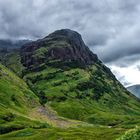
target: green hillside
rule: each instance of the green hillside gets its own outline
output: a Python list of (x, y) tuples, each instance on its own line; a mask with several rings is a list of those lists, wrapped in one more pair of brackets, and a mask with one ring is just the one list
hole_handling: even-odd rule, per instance
[[(28, 87), (24, 81), (19, 78), (12, 72), (11, 72), (6, 68), (0, 64), (0, 140), (14, 140), (16, 139), (21, 140), (26, 138), (27, 139), (39, 139), (43, 140), (48, 139), (53, 140), (61, 138), (68, 139), (81, 139), (79, 140), (86, 138), (91, 139), (97, 136), (98, 134), (99, 139), (104, 137), (103, 135), (106, 131), (110, 135), (105, 136), (106, 139), (109, 139), (116, 138), (122, 134), (125, 130), (125, 129), (118, 130), (116, 129), (109, 129), (106, 127), (94, 126), (84, 123), (57, 117), (57, 114), (56, 114), (48, 108), (46, 108), (48, 113), (49, 110), (49, 115), (43, 112), (44, 116), (35, 110), (40, 107), (40, 105), (37, 97)], [(68, 127), (73, 127), (75, 128), (71, 128), (63, 129), (63, 127), (67, 127), (68, 124)], [(61, 128), (54, 128), (55, 124), (58, 124), (55, 126), (59, 127), (64, 126)], [(50, 118), (47, 117), (49, 116)], [(47, 124), (49, 123), (50, 125)], [(43, 128), (45, 129), (40, 129)]]
[(28, 117), (28, 114), (32, 108), (34, 108), (37, 106), (39, 106), (39, 102), (37, 97), (28, 87), (25, 82), (16, 76), (6, 68), (0, 64), (0, 134), (6, 133), (11, 131), (23, 129), (29, 127), (41, 127), (42, 124), (38, 121), (35, 120), (35, 121)]
[[(111, 125), (112, 126), (121, 124), (125, 123), (125, 119), (126, 120), (131, 122), (132, 118), (139, 117), (140, 112), (140, 108), (139, 101), (126, 90), (122, 86), (119, 82), (114, 79), (110, 79), (110, 73), (106, 74), (104, 70), (102, 70), (104, 66), (96, 64), (96, 65), (90, 67), (86, 69), (74, 68), (67, 70), (63, 70), (49, 67), (45, 70), (39, 72), (35, 72), (27, 74), (24, 78), (30, 86), (33, 91), (40, 97), (40, 101), (42, 104), (46, 104), (50, 106), (57, 111), (59, 115), (67, 118), (85, 121), (95, 124)], [(100, 69), (100, 72), (97, 70)]]
[(0, 97), (0, 102), (3, 107), (12, 109), (17, 110), (21, 112), (24, 112), (25, 108), (26, 110), (39, 104), (37, 96), (30, 90), (29, 89), (26, 83), (15, 75), (15, 74), (11, 72), (6, 68), (0, 64)]
[(15, 75), (21, 76), (23, 67), (20, 61), (21, 61), (20, 52), (19, 54), (19, 49), (13, 49), (6, 51), (3, 50), (5, 49), (0, 48), (0, 63), (7, 67), (8, 68), (15, 73), (17, 74)]
[[(28, 87), (24, 81), (19, 78), (12, 72), (11, 72), (6, 68), (0, 64), (0, 119), (0, 140), (16, 140), (16, 139), (20, 140), (25, 139), (29, 140), (36, 139), (45, 140), (46, 138), (51, 140), (60, 139), (58, 138), (69, 139), (79, 139), (79, 140), (87, 138), (88, 139), (92, 139), (97, 137), (98, 135), (98, 139), (103, 139), (101, 138), (109, 139), (116, 138), (120, 136), (125, 130), (126, 129), (113, 129), (115, 128), (110, 129), (107, 127), (96, 126), (77, 121), (69, 120), (62, 118), (56, 116), (58, 115), (54, 113), (48, 108), (46, 108), (48, 113), (49, 110), (49, 115), (47, 114), (43, 114), (46, 113), (42, 111), (43, 115), (36, 111), (36, 108), (40, 108), (40, 105), (38, 99), (35, 95)], [(67, 124), (70, 128), (64, 129)], [(58, 128), (55, 128), (54, 129), (55, 124), (56, 123)], [(103, 133), (108, 133), (107, 137)], [(63, 128), (59, 128), (62, 124)], [(47, 117), (49, 116), (50, 118)], [(49, 123), (50, 125), (47, 124)]]

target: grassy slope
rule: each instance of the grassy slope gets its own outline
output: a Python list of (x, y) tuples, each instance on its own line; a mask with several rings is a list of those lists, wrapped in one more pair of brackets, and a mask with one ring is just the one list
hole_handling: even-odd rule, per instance
[[(0, 95), (0, 112), (1, 110), (0, 119), (0, 129), (2, 130), (6, 130), (8, 133), (8, 128), (12, 128), (13, 130), (26, 128), (27, 127), (35, 128), (46, 127), (44, 124), (41, 124), (39, 118), (42, 116), (36, 116), (32, 116), (34, 115), (28, 116), (27, 114), (36, 107), (38, 107), (38, 98), (29, 90), (27, 85), (25, 84), (23, 80), (22, 80), (16, 76), (6, 68), (4, 66), (0, 65)], [(116, 138), (120, 136), (125, 130), (125, 129), (112, 128), (96, 126), (87, 127), (87, 123), (86, 125), (82, 127), (80, 126), (76, 128), (61, 129), (57, 128), (49, 128), (37, 130), (33, 129), (26, 129), (17, 131), (6, 134), (0, 136), (0, 139), (4, 140), (13, 139), (18, 139), (20, 140), (25, 139), (29, 140), (36, 139), (40, 139), (42, 140), (47, 138), (48, 139), (53, 140), (61, 138), (66, 139), (94, 139), (104, 139), (111, 140)], [(35, 121), (30, 118), (35, 117), (37, 117), (36, 120), (38, 119), (39, 121)], [(14, 96), (14, 100), (12, 99), (13, 94)], [(79, 125), (81, 124), (80, 122)]]
[(113, 79), (115, 78), (111, 78), (109, 71), (108, 73), (102, 64), (96, 64), (86, 69), (74, 68), (64, 70), (57, 68), (51, 67), (47, 67), (47, 70), (43, 70), (39, 72), (29, 73), (24, 77), (30, 86), (39, 96), (42, 95), (41, 98), (42, 99), (46, 98), (47, 104), (51, 106), (54, 110), (58, 112), (59, 115), (67, 118), (79, 120), (84, 121), (95, 124), (110, 125), (112, 126), (117, 125), (123, 125), (128, 127), (126, 124), (129, 124), (130, 127), (136, 124), (140, 124), (140, 121), (131, 121), (135, 118), (139, 119), (140, 111), (140, 106), (139, 101), (121, 86), (119, 82)]
[(38, 121), (37, 120), (33, 120), (27, 116), (31, 109), (37, 106), (39, 106), (39, 102), (37, 96), (32, 92), (29, 89), (25, 82), (16, 76), (6, 68), (0, 64), (0, 133), (4, 133), (9, 132), (15, 130), (22, 129), (28, 127), (41, 127), (42, 124)]
[(0, 48), (0, 61), (3, 65), (7, 67), (19, 76), (23, 73), (22, 72), (23, 67), (20, 61), (20, 57), (19, 50), (17, 49), (13, 49), (3, 52)]
[(38, 103), (38, 99), (33, 92), (31, 92), (25, 82), (19, 78), (11, 72), (4, 67), (5, 66), (0, 65), (0, 95), (1, 93), (0, 100), (1, 106), (3, 106), (3, 107), (17, 110), (21, 112), (24, 112), (25, 109), (36, 106)]
[(122, 134), (125, 130), (123, 129), (113, 129), (92, 127), (83, 127), (79, 128), (75, 128), (63, 129), (58, 128), (54, 129), (49, 128), (47, 129), (38, 129), (40, 130), (31, 129), (19, 130), (21, 131), (14, 132), (0, 136), (0, 139), (3, 140), (23, 140), (57, 140), (61, 139), (66, 140), (114, 140)]
[[(0, 115), (0, 132), (2, 133), (6, 133), (8, 134), (6, 134), (0, 135), (0, 139), (4, 140), (15, 139), (21, 140), (24, 139), (30, 140), (35, 139), (40, 139), (42, 140), (47, 138), (53, 140), (61, 138), (68, 139), (82, 139), (86, 138), (91, 139), (98, 137), (98, 139), (105, 137), (106, 139), (110, 139), (115, 138), (121, 135), (124, 130), (123, 128), (121, 131), (118, 129), (111, 129), (107, 127), (103, 127), (103, 128), (99, 126), (95, 127), (95, 126), (88, 127), (88, 125), (79, 122), (78, 124), (81, 125), (86, 125), (82, 127), (63, 129), (57, 128), (49, 128), (41, 129), (37, 130), (32, 128), (34, 128), (49, 127), (46, 123), (47, 119), (44, 115), (43, 117), (35, 112), (35, 117), (32, 113), (32, 110), (37, 109), (35, 108), (39, 106), (38, 99), (28, 88), (28, 87), (23, 80), (22, 80), (16, 76), (6, 68), (0, 64)], [(109, 134), (107, 136), (103, 136), (104, 132)], [(62, 124), (62, 120), (60, 118), (58, 121)], [(64, 119), (64, 123), (69, 121)], [(15, 131), (15, 132), (7, 133), (11, 131)], [(56, 116), (54, 117), (55, 121), (56, 121)], [(30, 127), (30, 130), (29, 128), (25, 129), (26, 127)], [(52, 117), (52, 113), (49, 113), (51, 116)], [(25, 130), (19, 130), (23, 128)], [(69, 120), (70, 125), (72, 124)], [(42, 119), (40, 121), (39, 118), (41, 118)], [(41, 121), (42, 123), (39, 122)]]

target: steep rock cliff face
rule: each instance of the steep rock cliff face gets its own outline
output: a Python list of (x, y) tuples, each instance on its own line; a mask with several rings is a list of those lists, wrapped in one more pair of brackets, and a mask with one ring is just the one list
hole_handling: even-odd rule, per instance
[(22, 47), (21, 52), (22, 59), (23, 65), (29, 69), (32, 69), (36, 64), (36, 66), (41, 64), (50, 62), (54, 61), (65, 62), (73, 62), (73, 61), (81, 64), (82, 65), (87, 65), (92, 64), (97, 61), (98, 61), (97, 55), (93, 54), (85, 44), (82, 39), (81, 35), (78, 33), (74, 31), (67, 29), (61, 29), (63, 30), (58, 30), (44, 38), (27, 44)]

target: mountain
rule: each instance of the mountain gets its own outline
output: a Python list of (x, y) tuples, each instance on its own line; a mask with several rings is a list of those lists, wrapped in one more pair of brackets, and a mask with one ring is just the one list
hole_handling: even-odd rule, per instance
[(126, 88), (137, 97), (140, 98), (140, 85), (134, 85), (132, 86)]
[(123, 121), (124, 117), (127, 115), (140, 115), (140, 100), (138, 99), (125, 89), (115, 77), (109, 69), (98, 59), (97, 55), (91, 52), (88, 47), (84, 43), (80, 34), (74, 31), (67, 29), (61, 29), (63, 30), (58, 30), (44, 38), (24, 45), (21, 49), (21, 62), (25, 68), (22, 75), (30, 87), (36, 94), (39, 97), (42, 104), (46, 104), (52, 107), (59, 115), (67, 118), (79, 120), (84, 121), (95, 124), (112, 125), (116, 125)]
[(16, 40), (4, 39), (0, 39), (0, 48), (1, 48), (5, 49), (3, 48), (10, 49), (15, 48), (19, 48), (23, 45), (31, 41), (29, 40)]
[(4, 39), (0, 39), (0, 63), (1, 63), (10, 69), (14, 72), (18, 74), (16, 75), (21, 75), (22, 67), (22, 65), (20, 63), (20, 56), (19, 51), (20, 53), (20, 47), (25, 44), (31, 41), (29, 40), (14, 40)]
[(48, 63), (54, 64), (54, 66), (56, 62), (50, 62), (53, 61), (57, 61), (61, 63), (76, 64), (76, 66), (79, 65), (83, 66), (89, 64), (91, 64), (97, 61), (98, 61), (98, 59), (96, 55), (92, 53), (84, 43), (81, 37), (81, 35), (75, 32), (68, 29), (63, 30), (57, 31), (44, 38), (39, 40), (25, 45), (21, 48), (21, 52), (23, 65), (29, 69), (36, 69), (41, 66), (39, 65), (45, 63), (48, 59)]
[(1, 61), (6, 66), (0, 65), (0, 133), (5, 135), (0, 135), (0, 139), (5, 140), (11, 139), (14, 140), (18, 139), (20, 140), (24, 139), (31, 140), (45, 140), (46, 138), (52, 140), (60, 139), (81, 140), (87, 139), (92, 140), (92, 139), (103, 140), (114, 140), (117, 138), (130, 128), (134, 128), (136, 125), (140, 125), (140, 100), (129, 92), (116, 78), (110, 70), (98, 59), (97, 55), (92, 52), (84, 42), (80, 34), (75, 31), (68, 29), (61, 29), (50, 34), (42, 39), (24, 44), (21, 48), (11, 52), (5, 57), (1, 57)]

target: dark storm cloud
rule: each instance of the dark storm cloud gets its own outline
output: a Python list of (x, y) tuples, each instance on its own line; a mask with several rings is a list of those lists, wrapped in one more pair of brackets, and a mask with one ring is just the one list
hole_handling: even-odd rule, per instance
[(113, 38), (107, 41), (106, 45), (102, 46), (99, 46), (95, 48), (96, 51), (101, 57), (104, 61), (105, 62), (119, 61), (120, 59), (123, 60), (130, 62), (136, 60), (140, 58), (140, 38), (139, 40), (140, 34), (140, 26), (138, 25), (137, 24), (134, 28), (133, 26), (126, 29), (121, 32)]
[(130, 58), (139, 59), (140, 49), (139, 45), (140, 41), (139, 37), (140, 35), (140, 22), (139, 24), (140, 16), (140, 0), (129, 0), (125, 1), (121, 0), (101, 0), (97, 1), (93, 0), (88, 0), (84, 1), (78, 0), (0, 0), (0, 38), (11, 38), (15, 39), (20, 38), (29, 38), (34, 39), (43, 37), (57, 29), (64, 28), (69, 28), (77, 31), (81, 33), (85, 41), (95, 53), (97, 53), (102, 60), (107, 63), (113, 62), (120, 63), (121, 66), (122, 60), (124, 62)]
[[(139, 62), (138, 61), (139, 61), (140, 59), (140, 55), (138, 54), (136, 55), (129, 55), (125, 57), (121, 57), (113, 61), (112, 60), (113, 59), (109, 59), (112, 61), (110, 61), (105, 64), (108, 64), (108, 66), (112, 65), (116, 65), (116, 66), (124, 68), (122, 67), (128, 67), (134, 64), (135, 63), (136, 67), (137, 65), (137, 64), (136, 64), (138, 62), (138, 65), (139, 66)], [(139, 68), (137, 66), (137, 69)]]

